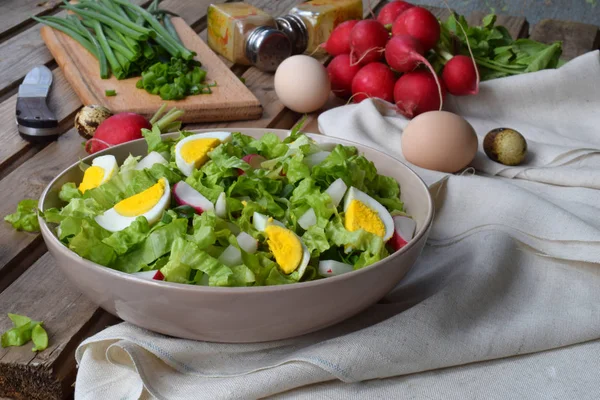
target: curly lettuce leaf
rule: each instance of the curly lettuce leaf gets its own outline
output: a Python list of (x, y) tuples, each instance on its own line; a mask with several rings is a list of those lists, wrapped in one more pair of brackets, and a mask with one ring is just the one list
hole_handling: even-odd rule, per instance
[(4, 217), (4, 220), (11, 224), (16, 229), (31, 232), (36, 232), (40, 230), (38, 218), (38, 208), (37, 210), (38, 201), (31, 199), (24, 199), (18, 203), (16, 212), (8, 215)]

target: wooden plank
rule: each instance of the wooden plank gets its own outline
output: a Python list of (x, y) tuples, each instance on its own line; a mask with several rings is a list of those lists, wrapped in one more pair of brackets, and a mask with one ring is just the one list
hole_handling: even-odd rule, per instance
[[(503, 15), (497, 15), (495, 26), (504, 26), (510, 33), (513, 39), (524, 38), (529, 35), (529, 22), (523, 17)], [(480, 11), (475, 11), (466, 18), (469, 25), (481, 25), (482, 19), (488, 14)]]
[(568, 21), (561, 21), (548, 19), (544, 19), (534, 26), (530, 36), (531, 39), (545, 43), (551, 43), (559, 40), (563, 41), (563, 51), (562, 58), (569, 60), (592, 50), (600, 48), (600, 32), (598, 26)]
[[(41, 28), (41, 35), (70, 84), (84, 104), (98, 104), (106, 107), (115, 113), (134, 112), (149, 119), (164, 102), (170, 108), (175, 106), (185, 112), (182, 118), (182, 122), (206, 122), (256, 119), (262, 114), (261, 104), (256, 98), (216, 55), (181, 18), (173, 18), (172, 22), (185, 47), (197, 54), (196, 59), (202, 61), (202, 66), (207, 72), (207, 80), (218, 82), (211, 95), (188, 96), (180, 101), (166, 101), (157, 96), (137, 88), (138, 77), (119, 80), (113, 76), (108, 79), (102, 79), (99, 74), (99, 65), (97, 59), (77, 42), (64, 33), (45, 26)], [(105, 96), (106, 90), (116, 90), (117, 96)]]
[[(0, 294), (0, 331), (4, 332), (13, 326), (7, 316), (9, 312), (28, 316), (33, 319), (43, 321), (49, 336), (49, 348), (37, 354), (31, 351), (31, 343), (22, 346), (0, 349), (0, 396), (34, 400), (61, 399), (70, 395), (73, 390), (71, 384), (75, 376), (75, 366), (74, 351), (82, 339), (119, 320), (100, 310), (65, 279), (50, 254), (46, 253), (26, 272), (6, 290)], [(37, 285), (31, 284), (38, 281)]]
[(60, 0), (50, 0), (46, 1), (34, 0), (5, 0), (2, 5), (2, 13), (0, 13), (0, 39), (4, 39), (11, 34), (28, 23), (32, 22), (31, 16), (38, 16), (47, 14), (57, 9), (61, 2)]

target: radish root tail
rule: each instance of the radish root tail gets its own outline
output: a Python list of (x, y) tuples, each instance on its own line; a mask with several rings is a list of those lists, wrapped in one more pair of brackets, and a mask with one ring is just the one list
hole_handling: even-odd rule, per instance
[(438, 76), (434, 69), (425, 57), (415, 52), (413, 55), (416, 58), (428, 68), (432, 74), (435, 80), (437, 85), (440, 102), (439, 111), (442, 111), (443, 105), (443, 98), (442, 87)]
[(351, 50), (350, 57), (351, 61), (350, 66), (355, 66), (359, 64), (370, 52), (374, 51), (379, 52), (381, 53), (385, 51), (385, 48), (381, 47), (375, 47), (371, 48), (367, 51), (355, 62), (352, 61), (354, 57), (353, 49)]
[(367, 5), (369, 10), (370, 16), (371, 14), (372, 19), (376, 19), (376, 16), (374, 12), (370, 1), (367, 1)]
[(100, 139), (92, 138), (85, 142), (85, 146), (84, 147), (87, 152), (91, 151), (91, 147), (87, 147), (90, 146), (95, 142), (97, 142), (99, 143), (107, 146), (107, 148), (113, 147), (113, 145)]

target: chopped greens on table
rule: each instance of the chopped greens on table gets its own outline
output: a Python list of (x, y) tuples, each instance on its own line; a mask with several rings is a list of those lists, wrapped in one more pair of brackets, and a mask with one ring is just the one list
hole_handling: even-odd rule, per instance
[(39, 321), (33, 321), (28, 317), (21, 315), (8, 313), (9, 318), (13, 324), (13, 328), (3, 333), (1, 337), (1, 345), (3, 348), (15, 346), (21, 346), (32, 340), (34, 346), (31, 350), (35, 352), (45, 350), (48, 346), (48, 334), (42, 326), (43, 322)]
[[(39, 22), (66, 34), (75, 40), (91, 53), (99, 61), (99, 73), (102, 79), (108, 79), (112, 73), (118, 80), (139, 76), (136, 87), (167, 100), (180, 100), (190, 95), (209, 94), (216, 83), (206, 83), (206, 70), (201, 68), (201, 63), (193, 58), (197, 54), (184, 47), (173, 25), (170, 12), (158, 8), (159, 1), (155, 0), (145, 9), (126, 0), (82, 0), (74, 4), (66, 2), (63, 7), (73, 13), (63, 18), (54, 16), (31, 17)], [(115, 90), (107, 90), (105, 96), (116, 96)]]
[[(151, 279), (188, 284), (219, 286), (255, 286), (285, 284), (337, 275), (373, 264), (404, 246), (414, 236), (415, 222), (405, 214), (398, 182), (392, 178), (378, 174), (374, 164), (358, 153), (355, 147), (339, 145), (323, 148), (295, 128), (284, 141), (270, 132), (258, 139), (238, 133), (221, 132), (199, 133), (181, 131), (178, 138), (162, 138), (158, 127), (142, 130), (149, 149), (145, 157), (131, 155), (119, 166), (114, 156), (104, 155), (94, 158), (90, 166), (81, 164), (85, 171), (81, 182), (70, 182), (63, 185), (59, 195), (65, 206), (46, 210), (41, 215), (48, 223), (55, 224), (57, 236), (65, 246), (84, 258), (105, 266)], [(36, 212), (31, 204), (25, 203), (8, 220), (17, 228), (30, 228)]]

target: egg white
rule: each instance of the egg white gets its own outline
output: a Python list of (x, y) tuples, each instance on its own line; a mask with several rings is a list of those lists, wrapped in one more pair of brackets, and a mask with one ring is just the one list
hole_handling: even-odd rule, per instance
[(100, 167), (104, 171), (104, 175), (100, 184), (104, 183), (111, 179), (117, 172), (119, 168), (116, 159), (113, 155), (105, 155), (97, 157), (92, 161), (92, 166)]
[(152, 151), (146, 156), (140, 160), (134, 169), (137, 170), (149, 169), (155, 164), (159, 163), (160, 164), (167, 165), (168, 163), (166, 159), (160, 154), (158, 152)]
[(200, 139), (204, 139), (211, 138), (219, 139), (221, 143), (229, 141), (231, 138), (231, 132), (210, 132), (206, 133), (202, 133), (191, 135), (183, 139), (178, 142), (175, 148), (175, 158), (176, 164), (179, 169), (185, 176), (189, 176), (194, 172), (195, 166), (193, 162), (189, 163), (185, 161), (181, 154), (181, 150), (183, 146), (187, 143)]
[(149, 224), (153, 224), (160, 219), (164, 210), (169, 206), (171, 193), (169, 184), (167, 180), (163, 178), (160, 179), (164, 179), (165, 185), (164, 192), (155, 205), (147, 212), (139, 215), (130, 217), (119, 214), (114, 208), (114, 207), (95, 217), (96, 222), (105, 229), (111, 232), (121, 231), (131, 225), (138, 216), (143, 216), (147, 219)]
[(354, 200), (358, 200), (377, 213), (385, 228), (385, 233), (382, 239), (387, 242), (392, 236), (394, 232), (394, 222), (392, 217), (388, 210), (380, 203), (365, 193), (359, 190), (354, 187), (350, 187), (347, 192), (346, 199), (345, 197), (343, 210), (346, 212), (350, 204)]
[[(265, 215), (254, 211), (253, 218), (253, 224), (256, 229), (261, 232), (264, 232), (267, 226), (272, 225), (276, 225), (281, 227), (287, 229), (284, 224)], [(296, 269), (299, 273), (300, 277), (303, 275), (310, 260), (310, 253), (307, 248), (299, 237), (293, 232), (292, 232), (298, 239), (302, 247), (303, 255), (299, 265)]]

